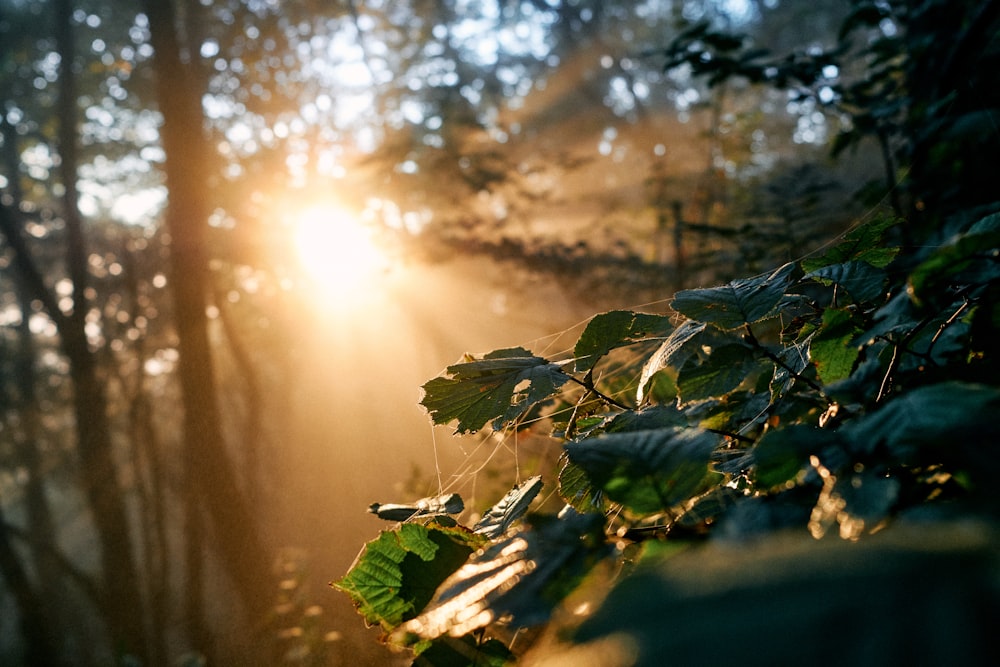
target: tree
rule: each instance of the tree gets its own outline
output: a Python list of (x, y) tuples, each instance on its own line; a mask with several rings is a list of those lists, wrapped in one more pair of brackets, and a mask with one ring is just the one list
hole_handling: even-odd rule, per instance
[(211, 544), (220, 552), (250, 618), (263, 618), (269, 601), (260, 585), (268, 580), (269, 560), (251, 509), (240, 489), (220, 426), (213, 355), (208, 338), (207, 308), (211, 292), (206, 243), (209, 213), (206, 169), (213, 161), (204, 148), (199, 70), (182, 60), (182, 45), (178, 37), (178, 19), (173, 2), (151, 2), (147, 7), (156, 65), (158, 98), (164, 121), (160, 131), (166, 157), (164, 167), (170, 199), (165, 222), (172, 239), (170, 254), (175, 314), (180, 356), (179, 373), (184, 414), (183, 447), (185, 478), (188, 485), (185, 510), (186, 613), (194, 646), (212, 653), (212, 643), (204, 620), (204, 563), (206, 542), (203, 521), (210, 520), (214, 539)]
[(89, 502), (95, 529), (100, 541), (101, 573), (106, 587), (99, 603), (105, 613), (117, 652), (143, 657), (146, 649), (138, 575), (132, 550), (133, 542), (125, 505), (125, 497), (114, 461), (106, 395), (98, 374), (96, 360), (86, 334), (86, 318), (90, 308), (86, 295), (88, 286), (87, 251), (78, 209), (77, 184), (77, 104), (74, 41), (71, 4), (57, 1), (53, 8), (56, 48), (61, 64), (60, 86), (57, 104), (58, 132), (55, 145), (59, 151), (63, 217), (67, 232), (65, 255), (69, 278), (73, 286), (73, 306), (69, 313), (64, 313), (49, 291), (22, 236), (23, 223), (16, 212), (4, 205), (0, 221), (7, 242), (15, 254), (14, 261), (25, 289), (44, 306), (48, 315), (56, 324), (62, 349), (68, 359), (73, 386), (75, 424), (81, 467), (82, 486)]

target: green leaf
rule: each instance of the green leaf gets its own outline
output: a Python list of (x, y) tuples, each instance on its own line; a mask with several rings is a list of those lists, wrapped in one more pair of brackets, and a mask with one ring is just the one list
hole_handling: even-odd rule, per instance
[(823, 314), (823, 322), (817, 333), (812, 337), (809, 348), (810, 357), (816, 366), (817, 373), (824, 384), (829, 384), (846, 378), (850, 375), (861, 349), (852, 342), (863, 331), (856, 323), (852, 312), (845, 309), (826, 309)]
[(660, 430), (632, 433), (610, 434), (580, 442), (566, 444), (565, 449), (570, 462), (582, 469), (595, 487), (603, 491), (609, 499), (622, 504), (641, 514), (649, 514), (667, 509), (704, 491), (721, 476), (709, 469), (710, 458), (719, 442), (719, 437), (696, 428), (669, 428)]
[(437, 586), (462, 565), (473, 551), (486, 540), (464, 529), (422, 525), (413, 523), (403, 525), (395, 531), (385, 531), (366, 545), (360, 557), (344, 577), (331, 585), (350, 596), (359, 612), (369, 624), (378, 624), (388, 631), (420, 612), (430, 600)]
[(638, 410), (631, 410), (621, 413), (608, 422), (605, 428), (605, 433), (620, 433), (660, 429), (666, 427), (688, 426), (688, 420), (685, 414), (672, 405), (657, 405)]
[(792, 424), (786, 427), (766, 432), (752, 450), (752, 458), (754, 466), (754, 477), (758, 485), (764, 489), (780, 487), (797, 476), (808, 464), (809, 456), (839, 442), (838, 436), (835, 431), (826, 430), (803, 424)]
[(781, 349), (776, 353), (782, 364), (775, 364), (774, 371), (770, 384), (771, 400), (774, 401), (782, 396), (791, 389), (795, 379), (793, 373), (800, 374), (805, 370), (809, 363), (808, 343), (795, 343)]
[(723, 329), (733, 329), (758, 322), (769, 316), (781, 300), (795, 270), (795, 264), (787, 264), (770, 275), (731, 282), (725, 286), (703, 289), (685, 290), (678, 293), (670, 305), (673, 309), (692, 319), (713, 324)]
[[(651, 667), (662, 665), (724, 665), (732, 662), (733, 646), (747, 647), (739, 662), (742, 667), (810, 664), (871, 666), (892, 663), (899, 655), (942, 656), (942, 663), (959, 655), (963, 664), (995, 663), (996, 558), (998, 542), (989, 524), (957, 522), (947, 525), (929, 522), (898, 532), (888, 531), (857, 543), (813, 539), (802, 533), (738, 543), (710, 540), (706, 546), (647, 558), (631, 576), (622, 577), (596, 612), (585, 620), (573, 635), (578, 664), (586, 664), (586, 657), (601, 656), (594, 663)], [(829, 641), (832, 623), (841, 628), (845, 641)], [(824, 646), (822, 656), (817, 656), (817, 646)]]
[(707, 360), (702, 361), (692, 358), (681, 368), (677, 380), (679, 403), (683, 405), (693, 402), (715, 398), (721, 398), (738, 387), (758, 366), (758, 361), (752, 349), (744, 345), (725, 345), (712, 351)]
[(503, 642), (493, 639), (482, 641), (470, 634), (460, 637), (442, 637), (431, 642), (429, 647), (422, 651), (412, 663), (413, 667), (502, 667), (513, 661), (515, 657)]
[(558, 517), (532, 516), (530, 530), (520, 531), (478, 553), (443, 583), (424, 613), (400, 626), (393, 635), (393, 641), (409, 645), (420, 639), (434, 639), (447, 634), (458, 636), (469, 634), (502, 618), (513, 628), (530, 626), (547, 621), (554, 607), (575, 587), (590, 568), (610, 553), (603, 539), (603, 515), (582, 515), (568, 508)]
[(884, 247), (883, 240), (889, 230), (897, 224), (895, 220), (888, 218), (877, 218), (856, 228), (845, 234), (842, 241), (823, 255), (815, 258), (807, 258), (801, 261), (803, 271), (810, 273), (827, 266), (853, 261), (861, 261), (878, 268), (884, 268), (889, 265), (898, 253), (900, 248)]
[(881, 408), (853, 421), (843, 429), (851, 438), (857, 450), (863, 453), (871, 453), (884, 446), (897, 461), (908, 462), (920, 454), (933, 458), (961, 458), (966, 461), (975, 460), (991, 451), (995, 451), (995, 444), (1000, 433), (997, 417), (1000, 412), (1000, 392), (997, 388), (978, 384), (950, 381), (918, 388), (894, 398)]
[(592, 369), (600, 359), (614, 349), (628, 345), (647, 338), (667, 336), (673, 328), (669, 317), (628, 311), (612, 311), (598, 315), (591, 319), (575, 346), (574, 353), (576, 371), (586, 371)]
[(699, 417), (698, 423), (700, 427), (719, 431), (732, 432), (748, 429), (766, 420), (770, 403), (770, 393), (766, 391), (751, 391), (747, 390), (732, 393), (723, 400), (709, 400), (697, 405), (698, 409), (688, 408), (690, 417)]
[(560, 496), (567, 503), (580, 513), (603, 512), (605, 508), (604, 495), (602, 490), (594, 486), (584, 470), (579, 466), (575, 465), (567, 460), (561, 468), (558, 479)]
[(424, 396), (420, 403), (428, 410), (435, 424), (445, 424), (457, 419), (457, 434), (477, 431), (491, 421), (494, 429), (498, 430), (526, 413), (531, 407), (553, 395), (569, 378), (558, 366), (521, 348), (512, 348), (491, 352), (481, 359), (448, 366), (446, 376), (433, 379), (423, 385)]
[(974, 229), (981, 230), (961, 235), (932, 254), (913, 271), (908, 280), (908, 291), (915, 303), (921, 304), (944, 286), (957, 281), (964, 283), (985, 283), (1000, 278), (1000, 265), (997, 261), (997, 251), (1000, 246), (1000, 230), (995, 229), (990, 217), (977, 223)]
[(886, 295), (887, 275), (885, 271), (863, 261), (850, 261), (848, 262), (829, 265), (807, 274), (804, 278), (817, 280), (825, 284), (832, 284), (845, 291), (850, 295), (855, 303), (864, 303)]

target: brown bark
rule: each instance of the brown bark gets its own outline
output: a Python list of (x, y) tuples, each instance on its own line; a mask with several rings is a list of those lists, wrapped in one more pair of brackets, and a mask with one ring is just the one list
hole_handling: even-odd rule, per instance
[[(147, 7), (157, 78), (157, 94), (163, 119), (161, 141), (167, 157), (164, 165), (169, 201), (165, 224), (172, 240), (170, 260), (179, 350), (178, 370), (184, 412), (183, 435), (184, 468), (187, 479), (188, 576), (192, 578), (188, 592), (189, 611), (200, 613), (202, 591), (201, 570), (205, 553), (202, 532), (203, 511), (207, 513), (214, 545), (241, 598), (249, 618), (262, 620), (270, 600), (266, 588), (270, 573), (269, 560), (252, 510), (241, 492), (222, 434), (206, 312), (211, 284), (205, 247), (209, 211), (206, 168), (211, 156), (205, 148), (200, 92), (194, 84), (199, 78), (192, 65), (181, 60), (174, 3), (166, 0), (148, 0)], [(205, 638), (192, 637), (206, 651)], [(192, 635), (203, 634), (200, 628), (192, 628)]]
[(78, 159), (77, 100), (74, 37), (72, 20), (73, 4), (70, 0), (57, 0), (54, 6), (56, 22), (55, 33), (57, 48), (61, 57), (60, 92), (57, 110), (59, 121), (58, 144), (63, 195), (63, 214), (67, 235), (67, 265), (73, 288), (73, 312), (60, 320), (59, 332), (63, 348), (69, 360), (74, 390), (74, 406), (83, 488), (91, 510), (101, 549), (100, 558), (105, 591), (105, 608), (114, 652), (145, 659), (146, 647), (142, 600), (123, 488), (119, 480), (113, 452), (105, 389), (99, 377), (95, 356), (89, 345), (85, 331), (85, 319), (89, 306), (85, 294), (88, 281), (86, 244), (78, 208), (77, 173)]
[(3, 514), (0, 511), (0, 574), (4, 579), (17, 604), (20, 616), (20, 628), (25, 644), (24, 664), (30, 667), (48, 667), (59, 663), (52, 637), (48, 635), (45, 609), (11, 543)]

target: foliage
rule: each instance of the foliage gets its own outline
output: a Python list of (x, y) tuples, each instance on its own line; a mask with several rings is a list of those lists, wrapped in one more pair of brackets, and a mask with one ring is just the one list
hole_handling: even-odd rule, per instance
[[(908, 226), (900, 229), (903, 234), (929, 231), (942, 222), (941, 209), (984, 205), (995, 200), (995, 191), (982, 164), (970, 155), (986, 155), (1000, 145), (1000, 136), (995, 130), (995, 115), (1000, 102), (995, 87), (985, 81), (1000, 61), (994, 38), (1000, 21), (1000, 3), (973, 0), (916, 2), (912, 0), (852, 0), (835, 44), (825, 46), (814, 43), (792, 53), (776, 54), (753, 43), (749, 36), (719, 32), (708, 22), (695, 23), (676, 37), (669, 46), (659, 52), (667, 70), (683, 65), (715, 85), (735, 78), (788, 91), (791, 99), (807, 100), (843, 119), (841, 131), (832, 144), (834, 156), (868, 138), (875, 139), (884, 161), (886, 193), (897, 215), (906, 215)], [(899, 170), (908, 169), (907, 177), (900, 179)]]
[[(370, 594), (359, 608), (371, 622), (380, 622), (394, 641), (410, 645), (451, 633), (468, 638), (499, 618), (516, 628), (545, 621), (556, 603), (601, 559), (625, 558), (616, 535), (640, 544), (652, 534), (683, 542), (693, 533), (744, 535), (787, 529), (859, 540), (925, 504), (977, 502), (983, 512), (997, 506), (988, 462), (996, 459), (1000, 430), (994, 417), (1000, 405), (995, 353), (984, 353), (983, 318), (993, 321), (1000, 270), (996, 264), (998, 215), (984, 217), (904, 270), (883, 241), (893, 229), (880, 218), (861, 225), (821, 257), (791, 263), (771, 273), (717, 287), (680, 291), (671, 304), (684, 318), (668, 334), (661, 316), (618, 311), (597, 316), (582, 334), (574, 359), (552, 360), (508, 350), (450, 367), (447, 380), (427, 383), (423, 401), (437, 423), (456, 421), (466, 430), (489, 423), (514, 429), (530, 394), (532, 404), (558, 398), (578, 407), (596, 398), (602, 407), (588, 416), (575, 411), (567, 428), (559, 492), (572, 509), (560, 517), (529, 516), (528, 526), (498, 534), (464, 566), (458, 558), (422, 581), (442, 585), (425, 610), (402, 593), (413, 585), (398, 570), (366, 585)], [(371, 573), (366, 560), (374, 554), (405, 555), (404, 535), (443, 529), (407, 523), (368, 546), (365, 557), (339, 586), (357, 595), (350, 583)], [(613, 389), (611, 380), (592, 380), (614, 351), (651, 342), (628, 368), (636, 380), (629, 392)], [(644, 391), (662, 375), (671, 377), (677, 393), (667, 400)], [(532, 369), (544, 369), (543, 380), (520, 393), (511, 390)], [(385, 611), (373, 614), (369, 605), (376, 592)], [(469, 396), (485, 396), (473, 409)], [(878, 249), (858, 239), (881, 242)]]
[[(593, 318), (569, 358), (548, 359), (518, 347), (464, 360), (424, 386), (423, 404), (436, 424), (457, 423), (459, 432), (520, 429), (529, 413), (537, 425), (546, 417), (563, 446), (557, 488), (566, 508), (557, 516), (529, 514), (521, 526), (511, 521), (466, 563), (456, 564), (425, 608), (387, 629), (389, 641), (420, 651), (448, 634), (475, 647), (510, 630), (543, 623), (600, 563), (614, 563), (621, 575), (595, 613), (576, 628), (575, 640), (615, 653), (619, 663), (654, 664), (667, 652), (683, 663), (719, 661), (719, 622), (741, 649), (753, 645), (759, 665), (801, 661), (801, 652), (820, 641), (826, 617), (846, 616), (845, 636), (860, 636), (871, 617), (854, 614), (868, 595), (887, 616), (915, 585), (923, 598), (958, 584), (981, 613), (922, 644), (941, 659), (980, 660), (999, 599), (996, 582), (995, 529), (1000, 501), (992, 479), (1000, 444), (997, 327), (1000, 322), (1000, 216), (995, 195), (987, 201), (976, 185), (947, 180), (987, 166), (982, 154), (958, 157), (959, 140), (942, 145), (930, 163), (918, 165), (901, 187), (913, 201), (890, 215), (871, 214), (824, 251), (764, 273), (716, 287), (678, 291), (670, 304), (675, 317), (616, 310)], [(702, 26), (687, 32), (667, 52), (672, 64), (686, 63), (719, 81), (738, 74), (771, 85), (811, 90), (828, 83), (840, 102), (855, 104), (853, 130), (895, 142), (886, 164), (920, 155), (928, 140), (965, 127), (969, 110), (939, 106), (951, 91), (926, 91), (916, 72), (949, 71), (961, 53), (935, 66), (926, 41), (943, 34), (925, 20), (945, 3), (859, 2), (853, 5), (836, 49), (777, 60)], [(862, 49), (867, 76), (850, 85), (825, 81), (833, 58), (856, 52), (849, 38), (859, 30), (877, 31)], [(968, 541), (953, 529), (946, 548), (935, 540), (942, 522), (958, 516), (985, 528), (983, 539)], [(773, 538), (734, 561), (721, 542), (768, 535)], [(957, 43), (971, 69), (984, 61), (965, 52), (983, 30), (964, 24)], [(399, 605), (396, 592), (410, 583), (384, 580), (380, 594)], [(864, 659), (873, 665), (896, 649), (889, 638)], [(993, 20), (996, 2), (965, 16)], [(921, 614), (900, 615), (910, 635)], [(906, 527), (930, 519), (925, 536)], [(944, 567), (944, 578), (926, 579), (924, 573)], [(721, 594), (735, 594), (735, 607), (722, 603)], [(413, 529), (404, 523), (391, 536)], [(825, 602), (813, 610), (818, 592)]]

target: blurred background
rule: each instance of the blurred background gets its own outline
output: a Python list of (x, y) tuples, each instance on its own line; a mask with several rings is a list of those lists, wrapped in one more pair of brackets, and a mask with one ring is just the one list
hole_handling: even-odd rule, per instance
[(864, 146), (831, 162), (828, 145), (844, 120), (822, 105), (823, 87), (808, 96), (732, 82), (709, 89), (682, 67), (665, 71), (663, 51), (676, 35), (699, 22), (745, 34), (776, 52), (833, 44), (848, 3), (825, 0), (147, 0), (0, 0), (0, 662), (6, 664), (281, 665), (391, 664), (395, 660), (329, 582), (339, 578), (384, 524), (365, 510), (373, 502), (403, 502), (442, 492), (460, 492), (470, 507), (490, 506), (505, 490), (497, 478), (534, 474), (559, 455), (544, 439), (457, 438), (431, 424), (418, 405), (421, 385), (465, 354), (519, 346), (563, 359), (586, 317), (613, 307), (665, 312), (673, 291), (757, 273), (817, 248), (878, 205), (866, 185), (881, 172), (877, 153)]

